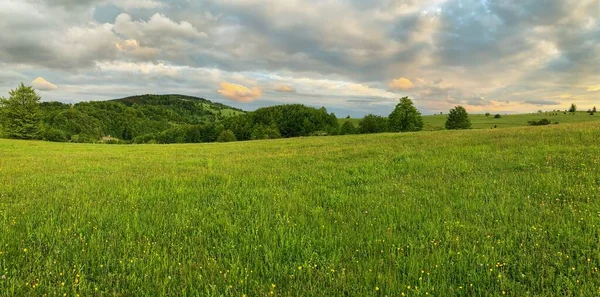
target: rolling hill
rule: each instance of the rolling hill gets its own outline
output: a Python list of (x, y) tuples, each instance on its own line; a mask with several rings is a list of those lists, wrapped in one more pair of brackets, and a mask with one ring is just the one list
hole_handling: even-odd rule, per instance
[(72, 105), (55, 102), (42, 103), (44, 139), (54, 141), (93, 142), (107, 136), (124, 140), (130, 140), (138, 136), (156, 133), (184, 125), (198, 125), (212, 123), (234, 115), (245, 114), (242, 110), (219, 103), (215, 103), (203, 98), (180, 95), (142, 95), (106, 101), (83, 102)]

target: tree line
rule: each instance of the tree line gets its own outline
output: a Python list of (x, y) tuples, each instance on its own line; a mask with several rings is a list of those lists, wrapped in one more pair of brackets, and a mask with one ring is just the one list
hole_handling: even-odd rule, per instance
[[(408, 97), (402, 98), (388, 117), (371, 114), (367, 115), (356, 126), (349, 120), (340, 126), (336, 114), (327, 112), (326, 108), (312, 108), (300, 104), (282, 105), (262, 108), (247, 113), (231, 107), (199, 98), (177, 95), (147, 95), (130, 97), (118, 100), (95, 102), (84, 102), (72, 105), (58, 102), (41, 102), (41, 98), (32, 87), (22, 84), (16, 89), (10, 91), (9, 98), (0, 98), (0, 130), (4, 137), (19, 139), (36, 139), (60, 142), (106, 142), (129, 143), (181, 143), (220, 142), (314, 136), (360, 134), (390, 132), (414, 132), (423, 130), (424, 125), (422, 116)], [(446, 129), (471, 129), (471, 124), (467, 112), (462, 106), (458, 106), (450, 111), (446, 123)]]

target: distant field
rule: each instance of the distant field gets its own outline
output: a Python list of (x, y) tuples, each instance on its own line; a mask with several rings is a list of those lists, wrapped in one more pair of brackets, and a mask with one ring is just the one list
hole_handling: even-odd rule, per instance
[[(506, 115), (502, 114), (500, 119), (495, 119), (493, 114), (488, 117), (482, 114), (471, 114), (470, 118), (474, 129), (491, 129), (492, 127), (503, 128), (526, 126), (529, 126), (528, 122), (533, 120), (537, 121), (541, 119), (546, 118), (553, 122), (559, 122), (559, 124), (569, 123), (600, 122), (600, 114), (596, 113), (593, 117), (586, 112), (567, 113), (565, 116), (564, 112), (547, 112), (549, 113), (532, 114)], [(429, 131), (445, 129), (445, 122), (447, 118), (447, 115), (441, 115), (425, 116), (423, 117), (425, 125), (424, 130)], [(347, 121), (352, 121), (357, 126), (361, 119), (348, 119), (342, 118), (340, 121), (340, 125)]]
[[(537, 127), (303, 138), (218, 144), (170, 145), (96, 145), (0, 140), (0, 296), (130, 296), (134, 295), (209, 296), (433, 296), (592, 296), (600, 293), (600, 123), (566, 124), (568, 116), (559, 117), (560, 125)], [(528, 118), (506, 117), (498, 121), (510, 126)]]

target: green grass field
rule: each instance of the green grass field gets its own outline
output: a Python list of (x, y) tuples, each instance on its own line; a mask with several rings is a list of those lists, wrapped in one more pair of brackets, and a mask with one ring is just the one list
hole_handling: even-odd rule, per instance
[[(545, 118), (553, 122), (559, 122), (559, 124), (574, 123), (600, 122), (600, 114), (590, 115), (586, 112), (567, 113), (561, 112), (549, 112), (538, 114), (526, 114), (506, 115), (502, 114), (500, 119), (495, 119), (493, 114), (488, 117), (483, 114), (471, 114), (470, 118), (474, 129), (490, 129), (494, 127), (499, 128), (520, 127), (529, 125), (527, 121), (538, 121)], [(445, 124), (447, 117), (446, 113), (443, 115), (435, 115), (423, 116), (424, 124), (424, 131), (430, 131), (441, 130), (445, 129)], [(342, 118), (339, 121), (341, 126), (346, 121), (351, 121), (357, 128), (361, 119), (354, 118), (350, 119)]]
[(219, 144), (165, 145), (94, 145), (0, 140), (0, 296), (159, 296), (421, 296), (590, 296), (600, 294), (600, 123), (562, 124), (556, 126), (304, 138)]

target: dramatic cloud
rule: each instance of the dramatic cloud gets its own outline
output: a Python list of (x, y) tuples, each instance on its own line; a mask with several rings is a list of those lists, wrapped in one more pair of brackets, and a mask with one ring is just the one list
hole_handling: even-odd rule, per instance
[(404, 78), (393, 79), (389, 84), (389, 87), (394, 90), (408, 90), (413, 88), (414, 86), (412, 82), (408, 79)]
[(34, 89), (42, 91), (49, 91), (56, 90), (57, 88), (57, 86), (49, 82), (45, 79), (43, 77), (39, 77), (32, 81), (31, 85), (32, 85)]
[(218, 91), (219, 94), (229, 99), (240, 102), (250, 102), (262, 96), (262, 91), (257, 87), (249, 88), (238, 84), (234, 84), (226, 82), (222, 82)]
[[(531, 0), (519, 1), (445, 0), (403, 1), (239, 0), (5, 0), (0, 2), (0, 64), (4, 70), (0, 75), (0, 96), (34, 73), (51, 81), (60, 81), (60, 89), (45, 94), (45, 100), (66, 100), (111, 99), (118, 95), (155, 92), (187, 93), (215, 100), (233, 99), (229, 104), (250, 109), (269, 104), (298, 103), (321, 106), (355, 116), (369, 113), (388, 114), (399, 97), (408, 96), (415, 99), (415, 104), (424, 114), (445, 111), (460, 103), (470, 111), (529, 112), (536, 106), (568, 105), (574, 103), (582, 107), (597, 105), (600, 73), (600, 22), (598, 0)], [(216, 95), (214, 88), (225, 81)]]

